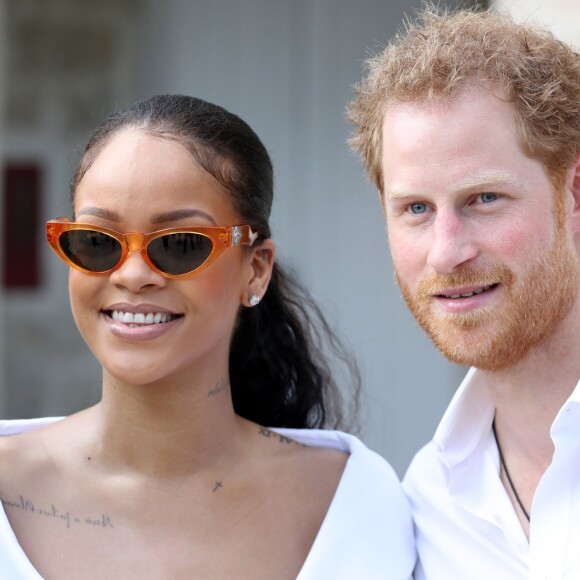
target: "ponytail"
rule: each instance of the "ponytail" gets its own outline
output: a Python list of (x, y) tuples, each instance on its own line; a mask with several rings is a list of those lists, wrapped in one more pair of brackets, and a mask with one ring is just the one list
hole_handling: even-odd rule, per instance
[(234, 408), (238, 415), (265, 426), (299, 428), (346, 427), (342, 412), (340, 391), (330, 367), (331, 361), (343, 364), (352, 382), (353, 399), (348, 406), (356, 411), (360, 386), (360, 374), (354, 361), (348, 356), (320, 310), (305, 289), (275, 264), (268, 290), (259, 306), (241, 309), (233, 338), (230, 355), (230, 378)]

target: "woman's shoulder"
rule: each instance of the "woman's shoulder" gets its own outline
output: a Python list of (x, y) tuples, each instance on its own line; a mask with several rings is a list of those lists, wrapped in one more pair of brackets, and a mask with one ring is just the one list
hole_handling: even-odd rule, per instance
[(381, 478), (381, 489), (386, 484), (400, 489), (400, 482), (394, 470), (387, 460), (364, 444), (357, 436), (338, 430), (310, 429), (293, 429), (277, 428), (271, 430), (282, 436), (293, 440), (305, 446), (337, 450), (348, 456), (348, 465), (350, 469), (358, 474), (365, 474)]
[(0, 438), (14, 436), (23, 434), (51, 424), (63, 418), (60, 417), (45, 417), (43, 418), (21, 419), (14, 419), (4, 420), (0, 419)]
[(340, 431), (276, 429), (277, 433), (308, 446), (324, 448), (341, 452), (348, 457), (334, 496), (300, 579), (322, 577), (323, 572), (328, 577), (377, 577), (378, 569), (382, 573), (388, 570), (391, 578), (406, 579), (411, 577), (416, 557), (412, 521), (408, 503), (403, 493), (399, 478), (389, 463), (382, 456), (368, 448), (358, 437)]
[(46, 417), (44, 418), (20, 419), (0, 420), (0, 458), (5, 455), (27, 446), (28, 443), (36, 441), (41, 432), (42, 428), (50, 426), (61, 419), (60, 417)]
[(44, 428), (49, 427), (61, 418), (55, 417), (47, 417), (47, 418), (0, 420), (0, 490), (5, 488), (8, 483), (15, 479), (19, 480), (28, 476), (34, 477), (35, 468), (40, 464), (39, 459), (44, 456), (43, 434)]
[[(255, 425), (259, 436), (261, 453), (258, 454), (261, 470), (278, 480), (278, 486), (286, 488), (286, 492), (299, 497), (302, 503), (306, 502), (312, 504), (313, 511), (329, 505), (342, 478), (349, 456), (348, 450), (320, 439), (315, 444), (310, 436), (314, 431), (302, 429), (268, 428)], [(323, 509), (321, 515), (327, 510)]]
[(403, 492), (402, 486), (398, 476), (387, 460), (369, 448), (356, 436), (341, 431), (297, 429), (275, 429), (277, 433), (309, 447), (324, 448), (341, 452), (346, 459), (335, 496), (338, 511), (342, 511), (341, 506), (348, 510), (356, 506), (356, 510), (350, 515), (361, 524), (366, 520), (375, 522), (379, 525), (385, 524), (391, 529), (404, 529), (406, 534), (412, 530), (411, 516), (408, 501)]

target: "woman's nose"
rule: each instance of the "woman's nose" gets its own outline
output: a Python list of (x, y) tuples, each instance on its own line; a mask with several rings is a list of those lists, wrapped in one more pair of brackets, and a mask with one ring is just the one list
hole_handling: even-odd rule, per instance
[(110, 282), (117, 286), (122, 286), (135, 293), (140, 292), (146, 288), (150, 288), (157, 287), (161, 288), (166, 285), (167, 279), (150, 267), (144, 259), (140, 251), (130, 251), (120, 267), (110, 274)]

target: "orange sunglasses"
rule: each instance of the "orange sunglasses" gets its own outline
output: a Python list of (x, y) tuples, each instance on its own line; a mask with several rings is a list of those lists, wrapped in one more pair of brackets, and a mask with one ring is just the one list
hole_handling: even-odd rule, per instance
[(126, 234), (89, 224), (72, 222), (66, 216), (47, 222), (47, 238), (49, 245), (66, 264), (84, 273), (94, 275), (107, 275), (119, 268), (126, 259), (130, 252), (139, 252), (147, 264), (155, 271), (167, 278), (180, 278), (202, 271), (214, 261), (228, 248), (243, 245), (252, 246), (258, 236), (248, 225), (213, 227), (200, 226), (164, 229), (148, 233), (131, 232)]

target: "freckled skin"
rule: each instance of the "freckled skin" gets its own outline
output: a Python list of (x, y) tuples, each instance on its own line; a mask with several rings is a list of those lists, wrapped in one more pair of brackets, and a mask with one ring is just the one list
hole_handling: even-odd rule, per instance
[[(390, 245), (397, 277), (409, 308), (443, 353), (454, 362), (494, 370), (511, 365), (549, 335), (571, 307), (577, 292), (578, 262), (570, 229), (556, 220), (553, 188), (541, 164), (525, 155), (516, 139), (512, 106), (481, 87), (470, 87), (449, 103), (392, 105), (385, 115), (383, 130), (384, 203)], [(493, 288), (462, 304), (434, 297), (429, 291), (438, 292), (443, 288), (461, 292), (493, 283)]]

